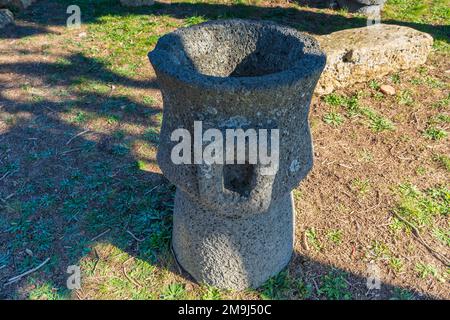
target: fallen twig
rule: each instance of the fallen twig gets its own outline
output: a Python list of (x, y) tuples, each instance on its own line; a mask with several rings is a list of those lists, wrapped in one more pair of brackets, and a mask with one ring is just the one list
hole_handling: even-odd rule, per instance
[(50, 261), (50, 258), (47, 258), (46, 260), (36, 267), (25, 272), (17, 276), (10, 278), (5, 285), (8, 285), (18, 281), (22, 278), (40, 269), (41, 268)]
[(92, 242), (98, 239), (110, 231), (111, 231), (111, 229), (107, 229), (107, 230), (96, 236), (90, 240)]

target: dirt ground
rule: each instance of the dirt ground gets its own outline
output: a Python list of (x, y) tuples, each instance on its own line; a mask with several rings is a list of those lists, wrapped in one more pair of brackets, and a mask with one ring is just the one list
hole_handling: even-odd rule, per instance
[[(153, 9), (125, 9), (100, 1), (95, 5), (80, 0), (87, 21), (77, 30), (65, 28), (66, 3), (42, 0), (18, 16), (15, 25), (0, 31), (0, 298), (7, 299), (267, 299), (449, 299), (449, 266), (443, 260), (450, 258), (449, 202), (450, 147), (448, 141), (450, 85), (450, 61), (447, 49), (441, 46), (434, 49), (425, 65), (313, 99), (310, 120), (314, 142), (314, 169), (294, 192), (296, 207), (296, 240), (294, 257), (286, 270), (259, 289), (242, 292), (225, 291), (197, 284), (175, 264), (169, 249), (173, 188), (161, 175), (155, 160), (163, 105), (154, 73), (146, 57), (160, 35), (180, 27), (223, 16), (223, 4), (162, 3)], [(333, 26), (361, 26), (360, 16), (319, 8), (309, 8), (291, 3), (259, 2), (245, 7), (231, 8), (225, 17), (236, 14), (286, 23), (313, 34), (328, 33)], [(68, 265), (80, 265), (82, 273), (82, 289), (70, 291), (66, 287)], [(375, 272), (381, 278), (381, 289), (368, 289), (365, 282)], [(391, 96), (380, 93), (381, 84), (393, 85), (397, 94)], [(18, 279), (12, 278), (41, 264), (48, 262), (38, 270)], [(325, 15), (330, 22), (327, 27), (314, 27)], [(442, 29), (439, 23), (426, 25), (426, 30)]]

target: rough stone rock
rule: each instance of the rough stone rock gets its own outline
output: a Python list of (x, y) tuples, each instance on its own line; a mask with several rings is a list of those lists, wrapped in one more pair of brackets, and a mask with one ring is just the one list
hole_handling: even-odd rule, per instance
[[(222, 288), (236, 289), (255, 288), (286, 266), (292, 256), (294, 239), (293, 227), (294, 213), (291, 192), (311, 169), (313, 156), (310, 131), (307, 119), (312, 95), (325, 63), (326, 58), (315, 39), (296, 30), (271, 23), (235, 19), (214, 21), (178, 30), (161, 37), (149, 57), (154, 68), (163, 94), (164, 111), (157, 161), (164, 175), (177, 187), (173, 220), (173, 250), (180, 265), (198, 281)], [(172, 148), (179, 143), (170, 139), (175, 129), (184, 128), (194, 137), (194, 121), (203, 121), (205, 128), (230, 129), (279, 129), (279, 167), (275, 173), (263, 174), (264, 164), (175, 164), (171, 160)]]
[(345, 8), (351, 12), (361, 13), (364, 14), (369, 15), (379, 13), (382, 9), (386, 0), (337, 0), (340, 8)]
[(18, 10), (23, 10), (29, 7), (35, 0), (0, 0), (0, 7)]
[(380, 24), (368, 27), (344, 30), (318, 37), (321, 47), (327, 55), (327, 65), (316, 89), (317, 94), (327, 94), (339, 88), (343, 88), (359, 82), (366, 82), (370, 80), (380, 78), (388, 74), (407, 69), (414, 68), (426, 62), (427, 57), (432, 47), (433, 39), (430, 35), (408, 27), (393, 25)]
[(120, 3), (125, 6), (135, 7), (144, 6), (149, 6), (154, 4), (154, 0), (120, 0)]
[(380, 88), (380, 90), (383, 94), (388, 95), (395, 95), (396, 91), (395, 88), (389, 85), (382, 85)]
[(14, 17), (10, 10), (6, 9), (0, 9), (0, 29), (4, 27), (9, 24), (14, 23)]

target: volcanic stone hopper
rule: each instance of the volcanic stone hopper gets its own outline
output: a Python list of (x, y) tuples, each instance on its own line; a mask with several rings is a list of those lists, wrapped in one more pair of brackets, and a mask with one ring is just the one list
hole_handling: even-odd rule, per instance
[[(308, 120), (308, 113), (313, 92), (327, 60), (315, 39), (293, 29), (268, 22), (260, 22), (235, 19), (213, 21), (178, 30), (162, 37), (149, 55), (162, 91), (164, 105), (162, 126), (157, 161), (163, 173), (177, 188), (174, 208), (172, 245), (178, 263), (199, 282), (222, 288), (235, 289), (256, 288), (283, 269), (289, 262), (293, 251), (294, 235), (294, 206), (291, 192), (310, 171), (313, 161), (312, 144)], [(225, 137), (228, 130), (254, 131), (259, 133), (259, 147), (267, 139), (268, 153), (278, 157), (271, 164), (249, 161), (250, 150), (244, 161), (238, 161), (239, 149), (224, 148), (223, 158), (232, 158), (221, 162), (199, 160), (195, 154), (198, 148), (206, 150), (205, 140), (197, 141), (199, 122), (204, 130), (214, 128)], [(189, 144), (192, 148), (192, 155), (188, 154), (182, 164), (173, 163), (173, 151), (182, 139), (172, 136), (179, 128), (190, 134)], [(256, 145), (247, 137), (244, 144), (246, 150)]]

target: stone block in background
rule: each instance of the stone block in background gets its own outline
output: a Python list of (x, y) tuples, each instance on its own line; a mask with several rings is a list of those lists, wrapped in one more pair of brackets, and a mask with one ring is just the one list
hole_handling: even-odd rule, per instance
[(425, 63), (432, 48), (433, 39), (430, 35), (408, 27), (393, 25), (379, 24), (368, 27), (348, 29), (317, 37), (323, 50), (327, 55), (327, 64), (316, 88), (316, 94), (327, 94), (337, 89), (346, 87), (359, 82), (366, 82), (402, 70), (413, 68)]

